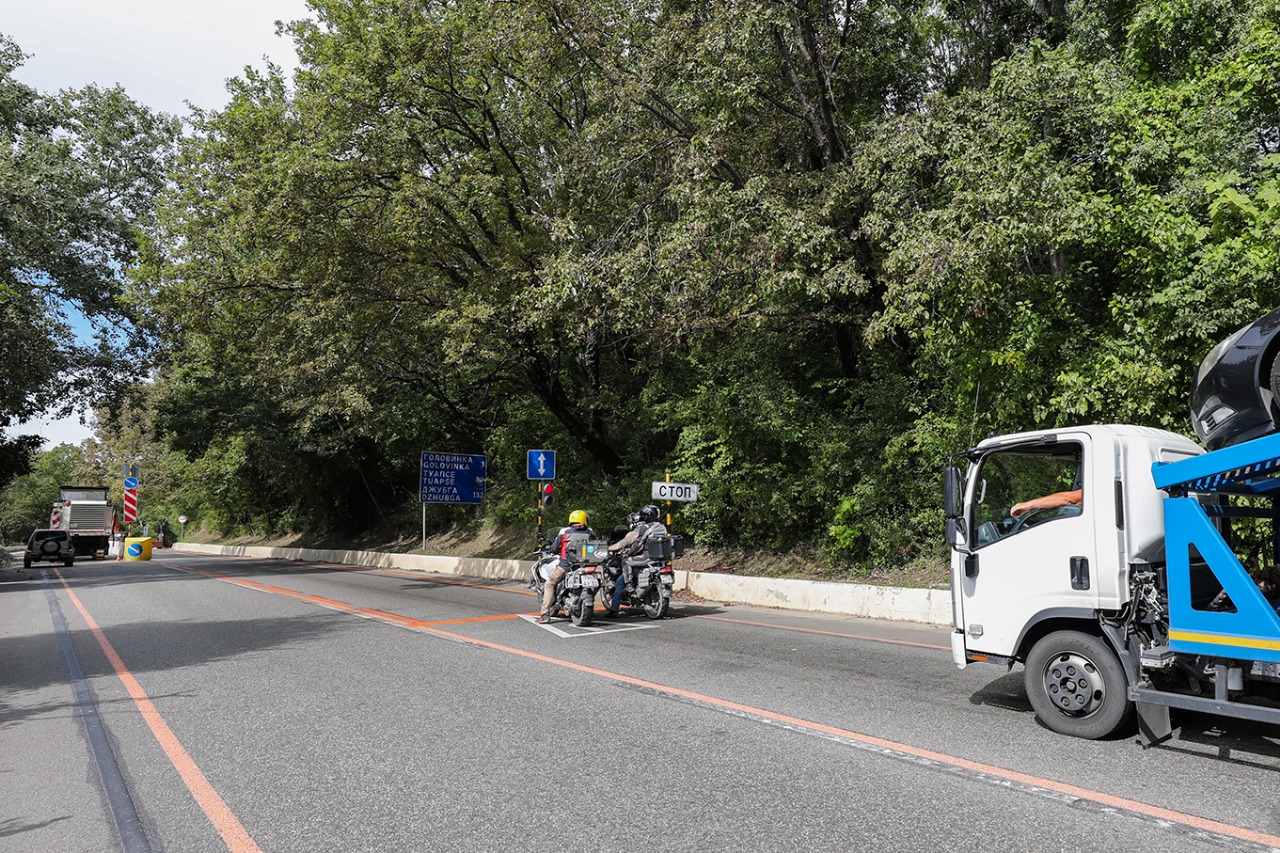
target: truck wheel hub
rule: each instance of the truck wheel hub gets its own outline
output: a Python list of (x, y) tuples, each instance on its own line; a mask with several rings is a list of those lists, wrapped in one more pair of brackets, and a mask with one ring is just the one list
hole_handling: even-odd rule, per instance
[(1096, 666), (1087, 658), (1077, 652), (1065, 652), (1051, 658), (1046, 665), (1044, 675), (1044, 684), (1047, 696), (1059, 711), (1070, 716), (1086, 716), (1094, 712), (1102, 705), (1104, 694), (1104, 683)]

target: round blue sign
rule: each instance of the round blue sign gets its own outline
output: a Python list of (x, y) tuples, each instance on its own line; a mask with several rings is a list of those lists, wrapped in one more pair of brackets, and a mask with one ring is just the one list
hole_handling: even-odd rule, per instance
[(127, 550), (128, 555), (134, 557), (140, 557), (143, 552), (143, 546), (139, 543), (132, 543), (128, 545)]
[(126, 477), (124, 481), (124, 487), (127, 489), (136, 489), (138, 486), (138, 479), (135, 477)]

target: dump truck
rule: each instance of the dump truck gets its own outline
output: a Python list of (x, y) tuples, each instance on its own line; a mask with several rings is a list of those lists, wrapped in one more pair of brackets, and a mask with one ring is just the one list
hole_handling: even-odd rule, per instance
[[(1097, 425), (992, 436), (954, 457), (945, 468), (943, 487), (952, 580), (952, 657), (960, 669), (979, 661), (1007, 667), (1021, 664), (1028, 699), (1040, 720), (1056, 732), (1084, 738), (1105, 738), (1136, 723), (1142, 743), (1149, 747), (1172, 736), (1174, 711), (1183, 709), (1280, 725), (1280, 432), (1259, 425), (1258, 408), (1238, 405), (1231, 398), (1261, 394), (1263, 416), (1274, 400), (1270, 389), (1223, 386), (1193, 394), (1192, 416), (1197, 431), (1212, 435), (1212, 451), (1177, 433), (1129, 425)], [(1240, 331), (1212, 352), (1196, 381), (1223, 382), (1216, 363), (1242, 339), (1253, 342), (1255, 364), (1234, 371), (1240, 383), (1271, 383), (1279, 372), (1273, 347)], [(1251, 413), (1235, 436), (1223, 438), (1223, 422), (1236, 411)]]
[(99, 559), (106, 556), (115, 526), (115, 510), (108, 498), (108, 488), (104, 486), (59, 486), (59, 500), (53, 503), (49, 528), (67, 530), (74, 546), (75, 555)]

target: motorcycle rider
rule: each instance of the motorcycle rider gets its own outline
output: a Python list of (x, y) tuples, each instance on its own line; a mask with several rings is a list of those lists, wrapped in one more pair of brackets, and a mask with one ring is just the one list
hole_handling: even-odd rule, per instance
[(660, 520), (660, 509), (654, 505), (645, 505), (638, 513), (639, 521), (624, 538), (609, 546), (610, 553), (620, 554), (624, 557), (623, 564), (624, 569), (615, 588), (608, 615), (615, 617), (618, 613), (624, 588), (629, 595), (635, 591), (635, 575), (640, 563), (644, 562), (644, 558), (638, 556), (644, 553), (648, 540), (654, 537), (667, 535), (668, 529)]
[[(645, 525), (641, 520), (641, 514), (638, 510), (629, 514), (627, 520), (629, 530), (623, 538), (607, 547), (610, 554), (615, 554), (624, 549), (630, 550), (639, 534), (643, 532)], [(621, 599), (626, 586), (626, 572), (621, 569), (621, 561), (619, 561), (620, 566), (611, 598), (606, 607), (606, 616), (615, 617), (619, 615)]]
[(570, 513), (568, 526), (562, 528), (546, 547), (547, 553), (558, 553), (560, 558), (558, 564), (551, 572), (545, 584), (540, 615), (536, 623), (543, 624), (550, 622), (552, 608), (555, 598), (555, 588), (562, 581), (570, 567), (567, 553), (568, 545), (568, 536), (575, 533), (584, 533), (590, 536), (594, 534), (589, 527), (587, 514), (584, 510), (578, 509)]

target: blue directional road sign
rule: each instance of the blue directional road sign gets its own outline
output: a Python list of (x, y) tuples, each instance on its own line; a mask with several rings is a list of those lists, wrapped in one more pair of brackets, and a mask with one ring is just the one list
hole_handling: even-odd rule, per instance
[(552, 480), (556, 478), (556, 451), (548, 450), (527, 450), (527, 479), (534, 480)]
[(420, 479), (420, 502), (427, 503), (477, 504), (483, 501), (487, 478), (487, 456), (480, 455), (432, 452), (423, 452), (421, 456)]

